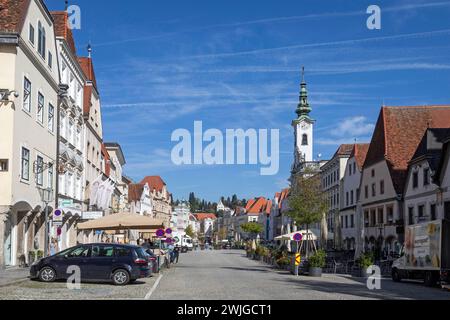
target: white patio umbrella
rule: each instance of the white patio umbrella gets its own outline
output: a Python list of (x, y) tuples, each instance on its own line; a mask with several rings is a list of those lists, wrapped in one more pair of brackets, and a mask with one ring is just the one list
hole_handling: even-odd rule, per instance
[(301, 233), (302, 235), (302, 240), (312, 240), (314, 241), (318, 239), (316, 235), (313, 231), (309, 230), (309, 232), (308, 232), (305, 230), (300, 230), (295, 232), (294, 232), (283, 235), (278, 236), (273, 239), (276, 240), (288, 240), (295, 241), (294, 239), (294, 235), (298, 233)]

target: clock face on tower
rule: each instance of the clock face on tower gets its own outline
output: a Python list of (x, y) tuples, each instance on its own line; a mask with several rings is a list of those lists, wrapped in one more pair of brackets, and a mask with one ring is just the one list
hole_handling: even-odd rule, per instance
[(304, 121), (301, 125), (301, 127), (304, 131), (305, 130), (309, 129), (309, 124), (305, 122)]

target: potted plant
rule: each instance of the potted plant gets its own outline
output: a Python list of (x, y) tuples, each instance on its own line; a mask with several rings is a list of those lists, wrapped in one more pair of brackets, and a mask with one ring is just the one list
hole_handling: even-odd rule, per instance
[(359, 265), (361, 269), (361, 276), (364, 277), (368, 277), (367, 270), (368, 268), (374, 264), (374, 260), (373, 253), (369, 252), (368, 252), (361, 254), (361, 255), (358, 260)]
[(276, 262), (277, 266), (281, 269), (287, 269), (289, 266), (291, 261), (287, 254), (283, 252), (276, 260)]
[(313, 255), (309, 257), (308, 261), (309, 265), (309, 276), (316, 277), (321, 277), (322, 275), (322, 268), (325, 267), (326, 259), (326, 252), (322, 249), (316, 251)]
[(44, 257), (44, 252), (42, 250), (38, 250), (37, 253), (37, 259), (40, 259)]
[(34, 251), (29, 251), (28, 255), (29, 259), (29, 263), (30, 265), (34, 263), (36, 260), (36, 252)]

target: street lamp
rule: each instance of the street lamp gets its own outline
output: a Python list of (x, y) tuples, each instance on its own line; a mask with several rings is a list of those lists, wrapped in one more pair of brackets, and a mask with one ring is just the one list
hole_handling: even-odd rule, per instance
[(44, 257), (48, 257), (49, 237), (48, 214), (48, 204), (53, 201), (53, 190), (52, 188), (48, 188), (44, 189), (45, 188), (38, 188), (41, 198), (41, 199), (45, 205), (45, 224), (44, 253)]

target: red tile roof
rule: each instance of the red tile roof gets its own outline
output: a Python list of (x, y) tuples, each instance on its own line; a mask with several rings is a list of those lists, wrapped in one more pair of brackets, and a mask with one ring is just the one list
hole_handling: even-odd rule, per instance
[(290, 188), (286, 188), (282, 190), (279, 201), (279, 208), (281, 208), (282, 201), (286, 199), (289, 195), (290, 191)]
[(361, 170), (365, 161), (366, 157), (370, 145), (369, 143), (366, 143), (362, 144), (355, 144), (352, 152), (350, 156), (351, 157), (355, 157), (356, 163), (359, 169), (360, 170)]
[(22, 29), (30, 3), (30, 0), (0, 0), (0, 32), (9, 33), (20, 33)]
[(85, 75), (88, 79), (88, 80), (92, 81), (94, 88), (98, 91), (93, 63), (92, 58), (86, 57), (78, 57), (78, 61)]
[(252, 199), (248, 202), (246, 207), (246, 211), (248, 215), (253, 215), (257, 214), (264, 213), (270, 214), (270, 212), (272, 201), (268, 200), (267, 199), (263, 197), (259, 197), (259, 198)]
[(382, 107), (363, 167), (367, 167), (386, 159), (395, 190), (399, 194), (403, 193), (407, 170), (408, 163), (411, 159), (427, 128), (444, 128), (450, 126), (450, 106), (404, 106), (400, 107)]
[(128, 200), (131, 201), (139, 201), (141, 198), (144, 188), (144, 184), (140, 184), (129, 184), (128, 187)]
[(338, 148), (333, 157), (333, 158), (337, 156), (350, 156), (354, 147), (354, 144), (341, 144)]
[(197, 220), (202, 221), (200, 220), (204, 220), (208, 218), (209, 218), (213, 220), (216, 220), (217, 218), (215, 214), (211, 213), (197, 213), (195, 214), (194, 214)]
[(68, 22), (68, 13), (65, 11), (52, 11), (51, 14), (54, 20), (54, 25), (55, 33), (56, 37), (61, 37), (65, 39), (69, 47), (74, 55), (76, 55), (76, 49), (72, 31), (69, 27)]
[(148, 183), (151, 193), (154, 190), (161, 192), (166, 184), (162, 179), (160, 176), (148, 176), (144, 178), (140, 183), (144, 183), (142, 184)]

